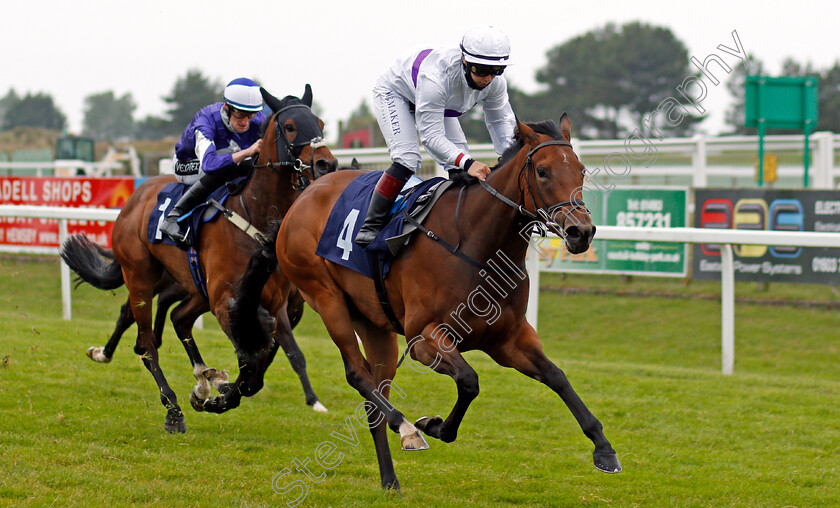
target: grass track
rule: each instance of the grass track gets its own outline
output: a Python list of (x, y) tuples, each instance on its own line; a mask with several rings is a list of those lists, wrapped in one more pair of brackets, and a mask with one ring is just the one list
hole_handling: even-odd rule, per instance
[[(84, 287), (74, 292), (74, 320), (62, 322), (57, 264), (1, 260), (0, 269), (0, 443), (0, 506), (285, 506), (297, 492), (281, 495), (272, 490), (272, 479), (286, 467), (293, 472), (277, 481), (278, 491), (295, 479), (307, 483), (308, 493), (301, 506), (445, 506), (517, 504), (531, 506), (840, 506), (840, 344), (837, 311), (737, 304), (736, 309), (736, 363), (733, 377), (720, 375), (720, 305), (715, 301), (541, 293), (539, 324), (545, 351), (566, 373), (579, 394), (601, 421), (626, 470), (618, 475), (603, 475), (590, 466), (592, 447), (558, 397), (537, 382), (500, 367), (479, 352), (464, 355), (480, 375), (481, 389), (453, 445), (430, 440), (430, 451), (401, 453), (396, 435), (389, 436), (404, 496), (381, 493), (370, 434), (351, 417), (361, 398), (345, 383), (341, 359), (311, 308), (295, 333), (307, 359), (311, 381), (330, 413), (321, 416), (306, 408), (297, 378), (282, 356), (269, 369), (264, 390), (224, 416), (194, 413), (185, 399), (194, 383), (185, 353), (169, 328), (161, 352), (161, 364), (186, 413), (188, 434), (176, 436), (163, 433), (164, 410), (152, 378), (132, 351), (135, 329), (130, 329), (110, 365), (94, 364), (83, 355), (87, 346), (104, 344), (126, 292), (107, 293)], [(407, 396), (394, 402), (410, 419), (427, 414), (447, 414), (455, 399), (453, 381), (437, 374), (420, 374), (402, 366), (396, 380)], [(234, 370), (233, 348), (208, 316), (206, 329), (195, 333), (208, 365)], [(314, 463), (314, 450), (328, 440), (344, 458), (328, 472)], [(547, 278), (545, 284), (621, 285), (617, 278)], [(334, 438), (331, 433), (347, 434), (346, 416), (361, 442), (357, 447)], [(313, 475), (325, 475), (318, 484), (295, 470), (294, 462), (308, 459)], [(715, 291), (715, 286), (682, 288), (669, 280), (669, 290)], [(637, 283), (645, 288), (658, 283), (645, 279)], [(739, 286), (737, 294), (750, 293), (749, 287)]]

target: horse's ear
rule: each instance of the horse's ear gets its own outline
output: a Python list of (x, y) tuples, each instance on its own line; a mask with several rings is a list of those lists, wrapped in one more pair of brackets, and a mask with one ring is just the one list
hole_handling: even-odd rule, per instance
[(305, 87), (305, 91), (302, 97), (301, 98), (301, 102), (303, 102), (306, 106), (311, 108), (312, 104), (313, 97), (312, 96), (312, 90), (310, 85), (306, 83)]
[(361, 166), (356, 158), (354, 157), (351, 162), (350, 165), (351, 168), (356, 169), (360, 169), (361, 167)]
[(529, 144), (533, 146), (536, 146), (538, 139), (537, 134), (526, 124), (522, 122), (517, 119), (517, 126), (515, 132), (515, 137), (523, 141), (523, 143)]
[(559, 126), (563, 140), (570, 142), (571, 140), (571, 123), (566, 113), (563, 112), (559, 121)]
[(280, 100), (275, 97), (265, 90), (264, 88), (260, 87), (260, 92), (265, 102), (273, 112), (277, 112), (281, 107)]

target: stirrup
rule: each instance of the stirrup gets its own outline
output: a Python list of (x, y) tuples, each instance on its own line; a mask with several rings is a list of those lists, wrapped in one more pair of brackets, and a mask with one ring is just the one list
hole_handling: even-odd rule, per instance
[(168, 221), (166, 220), (161, 224), (160, 231), (165, 234), (173, 240), (180, 243), (186, 243), (188, 231), (183, 231), (180, 224), (177, 220), (173, 221)]

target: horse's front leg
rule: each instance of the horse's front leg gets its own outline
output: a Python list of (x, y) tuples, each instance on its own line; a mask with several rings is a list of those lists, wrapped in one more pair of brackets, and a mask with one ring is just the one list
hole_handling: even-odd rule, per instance
[[(220, 395), (210, 398), (203, 402), (202, 408), (208, 412), (222, 413), (239, 406), (242, 396), (248, 397), (257, 393), (263, 386), (265, 372), (272, 361), (279, 346), (272, 338), (271, 330), (275, 323), (271, 316), (254, 302), (249, 302), (249, 306), (246, 310), (237, 306), (242, 303), (224, 299), (226, 303), (218, 305), (215, 313), (222, 328), (234, 344), (239, 366), (238, 378), (232, 383), (225, 383), (221, 378), (212, 383), (219, 390)], [(288, 319), (282, 314), (282, 319), (278, 319), (277, 326), (289, 328)]]
[(306, 360), (295, 339), (292, 332), (293, 324), (292, 319), (296, 318), (298, 322), (302, 314), (303, 299), (301, 298), (295, 302), (294, 309), (289, 309), (292, 304), (291, 300), (287, 303), (287, 307), (280, 310), (277, 317), (277, 325), (274, 332), (275, 352), (278, 345), (282, 348), (291, 366), (298, 376), (304, 392), (306, 404), (311, 407), (317, 412), (328, 412), (327, 408), (320, 402), (311, 385), (306, 368)]
[(596, 445), (593, 454), (595, 468), (608, 473), (619, 473), (622, 469), (616, 454), (603, 432), (601, 423), (589, 410), (576, 393), (562, 370), (547, 358), (542, 350), (542, 346), (535, 331), (527, 322), (523, 321), (518, 332), (511, 335), (509, 340), (496, 346), (486, 352), (502, 366), (511, 367), (545, 384), (560, 396), (579, 424), (583, 432)]
[(479, 384), (477, 374), (456, 349), (451, 337), (444, 333), (437, 323), (429, 324), (424, 330), (423, 334), (408, 341), (409, 354), (411, 358), (406, 360), (412, 368), (423, 371), (423, 367), (416, 364), (411, 359), (416, 360), (437, 372), (451, 377), (456, 383), (458, 394), (455, 405), (447, 418), (443, 420), (440, 416), (420, 418), (414, 425), (428, 435), (439, 439), (445, 442), (453, 442), (457, 437), (457, 432), (470, 404), (479, 395)]

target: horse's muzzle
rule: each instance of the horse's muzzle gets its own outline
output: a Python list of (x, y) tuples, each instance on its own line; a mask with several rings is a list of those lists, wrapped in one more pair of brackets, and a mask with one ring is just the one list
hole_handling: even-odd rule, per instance
[(567, 250), (572, 254), (578, 254), (587, 251), (594, 237), (597, 228), (593, 225), (586, 226), (584, 225), (573, 225), (568, 227), (564, 231), (564, 238)]

